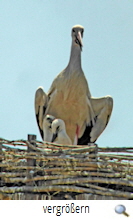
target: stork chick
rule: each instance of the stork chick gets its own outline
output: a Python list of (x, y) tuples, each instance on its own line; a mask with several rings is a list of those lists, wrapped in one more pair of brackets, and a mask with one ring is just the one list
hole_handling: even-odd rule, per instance
[(51, 127), (52, 123), (55, 118), (54, 116), (48, 114), (48, 116), (47, 114), (43, 120), (43, 126), (42, 124), (43, 129), (44, 139), (43, 140), (47, 142), (51, 142), (53, 136), (52, 132), (52, 128)]
[(59, 144), (70, 145), (72, 145), (72, 142), (68, 135), (67, 136), (65, 124), (63, 120), (59, 119), (55, 119), (52, 123), (51, 128), (52, 126), (52, 131), (53, 135), (52, 142)]

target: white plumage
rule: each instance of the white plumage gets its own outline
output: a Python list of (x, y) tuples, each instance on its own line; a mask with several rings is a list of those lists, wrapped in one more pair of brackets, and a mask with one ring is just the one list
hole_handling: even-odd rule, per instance
[(53, 136), (52, 142), (59, 144), (70, 145), (72, 145), (72, 142), (68, 135), (67, 135), (64, 121), (60, 119), (55, 119), (52, 123), (51, 128), (52, 126), (52, 130)]
[(46, 115), (43, 120), (43, 124), (42, 128), (43, 126), (44, 139), (43, 140), (47, 142), (51, 142), (52, 140), (53, 135), (51, 126), (53, 121), (55, 118), (54, 116), (50, 115)]

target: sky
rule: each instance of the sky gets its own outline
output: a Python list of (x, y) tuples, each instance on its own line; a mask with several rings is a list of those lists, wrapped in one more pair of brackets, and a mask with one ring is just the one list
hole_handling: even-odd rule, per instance
[(133, 138), (133, 42), (133, 1), (129, 0), (69, 0), (65, 1), (59, 0), (55, 1), (41, 0), (0, 0), (0, 137), (10, 140), (27, 139), (27, 134), (37, 134), (37, 140), (41, 140), (41, 138), (35, 118), (34, 105), (34, 97), (36, 89), (40, 86), (44, 86), (44, 91), (47, 92), (57, 74), (61, 72), (67, 65), (70, 57), (71, 39), (71, 28), (76, 24), (81, 24), (85, 28), (83, 40), (82, 63), (82, 68), (88, 82), (91, 93), (93, 97), (102, 97), (106, 95), (112, 95), (114, 102), (113, 111), (108, 125), (96, 142), (100, 146), (133, 146), (132, 136)]

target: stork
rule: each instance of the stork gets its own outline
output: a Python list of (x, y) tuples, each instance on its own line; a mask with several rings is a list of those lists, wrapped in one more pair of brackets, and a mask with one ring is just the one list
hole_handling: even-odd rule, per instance
[(51, 115), (46, 115), (43, 120), (42, 128), (43, 132), (43, 140), (47, 142), (51, 142), (53, 137), (52, 128), (52, 123), (55, 119), (55, 117)]
[[(63, 120), (66, 126), (66, 132), (71, 140), (72, 144), (83, 144), (94, 143), (103, 131), (107, 125), (110, 118), (113, 106), (113, 100), (111, 96), (107, 96), (99, 98), (92, 97), (89, 88), (86, 78), (82, 69), (81, 62), (81, 53), (83, 45), (82, 41), (84, 29), (82, 25), (75, 25), (72, 29), (71, 33), (72, 39), (72, 43), (70, 57), (67, 67), (57, 75), (52, 84), (47, 94), (44, 92), (42, 87), (39, 87), (36, 93), (39, 98), (35, 94), (35, 108), (37, 121), (40, 131), (43, 140), (45, 135), (42, 128), (43, 118), (48, 114), (52, 115), (56, 118), (59, 118)], [(42, 96), (42, 98), (39, 97)]]
[(46, 115), (43, 120), (42, 126), (43, 130), (44, 138), (43, 140), (47, 142), (52, 142), (60, 144), (67, 144), (71, 145), (72, 143), (69, 137), (66, 132), (66, 129), (64, 121), (60, 119), (55, 119), (55, 117), (51, 115)]
[(68, 135), (67, 136), (65, 124), (63, 120), (59, 119), (55, 119), (52, 123), (51, 128), (52, 126), (52, 133), (53, 135), (52, 142), (59, 144), (70, 145), (72, 145), (72, 142)]

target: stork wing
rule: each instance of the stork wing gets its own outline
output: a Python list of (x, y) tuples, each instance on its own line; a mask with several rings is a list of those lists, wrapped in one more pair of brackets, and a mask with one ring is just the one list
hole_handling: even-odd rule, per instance
[(43, 119), (46, 109), (48, 100), (47, 96), (48, 95), (44, 92), (43, 87), (39, 87), (36, 91), (35, 96), (35, 113), (37, 122), (40, 132), (42, 139), (44, 139), (43, 124)]
[(91, 112), (93, 113), (91, 116), (91, 120), (89, 124), (90, 125), (87, 125), (85, 130), (81, 138), (78, 139), (78, 145), (86, 145), (89, 143), (94, 143), (106, 127), (108, 123), (112, 112), (113, 104), (113, 100), (111, 96), (104, 96), (106, 97), (98, 98), (89, 98), (89, 107), (91, 107)]

